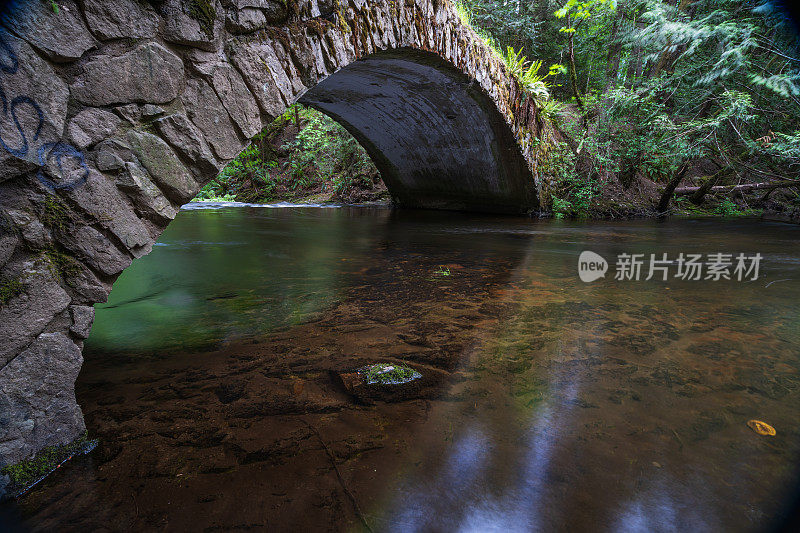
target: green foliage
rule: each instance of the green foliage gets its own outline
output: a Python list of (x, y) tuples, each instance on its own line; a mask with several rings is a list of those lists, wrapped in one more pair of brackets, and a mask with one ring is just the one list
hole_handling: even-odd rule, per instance
[(434, 273), (435, 275), (439, 275), (444, 277), (448, 277), (451, 275), (451, 271), (448, 267), (440, 266), (439, 267)]
[[(517, 19), (511, 18), (508, 3), (472, 1), (456, 2), (456, 9), (462, 23), (473, 28), (478, 35), (497, 57), (503, 61), (511, 75), (518, 80), (524, 91), (540, 104), (548, 100), (550, 96), (549, 86), (545, 79), (559, 72), (560, 65), (553, 65), (547, 74), (541, 75), (542, 61), (529, 61), (522, 53), (524, 44), (532, 41), (535, 32), (532, 24), (529, 32), (524, 32), (517, 22), (509, 22)], [(496, 26), (499, 22), (506, 29), (504, 37)], [(500, 43), (507, 43), (503, 53)], [(512, 36), (523, 36), (521, 39)], [(486, 28), (493, 28), (489, 32)], [(514, 48), (518, 45), (518, 50)]]
[(517, 51), (511, 46), (507, 46), (506, 53), (501, 56), (510, 74), (518, 80), (526, 93), (532, 97), (537, 103), (542, 104), (548, 100), (550, 96), (547, 83), (545, 81), (546, 78), (557, 73), (560, 65), (553, 65), (548, 73), (543, 75), (539, 74), (543, 62), (540, 60), (529, 62), (526, 56), (522, 55), (522, 50)]
[(762, 152), (792, 168), (796, 168), (800, 167), (800, 130), (790, 133), (775, 133), (770, 130), (767, 134), (759, 138), (752, 140), (751, 148), (755, 151)]
[(23, 293), (24, 287), (20, 279), (8, 279), (0, 277), (0, 305), (4, 305), (13, 298)]
[(577, 171), (578, 157), (565, 142), (559, 142), (547, 155), (542, 170), (548, 173), (552, 181), (551, 201), (553, 214), (556, 218), (585, 218), (590, 216), (593, 202), (599, 191), (596, 179), (591, 174)]
[[(615, 3), (608, 0), (568, 0), (561, 8), (554, 12), (554, 16), (559, 19), (562, 19), (569, 15), (571, 17), (576, 20), (584, 20), (598, 14), (602, 9), (606, 8), (615, 9)], [(575, 32), (575, 27), (569, 30), (561, 27), (560, 31), (565, 32)]]
[(60, 10), (58, 4), (54, 1), (56, 0), (50, 0), (51, 6), (52, 9), (55, 14), (59, 14)]
[(729, 199), (725, 197), (720, 203), (717, 207), (717, 213), (721, 216), (726, 217), (739, 216), (743, 214), (743, 213), (735, 203)]
[(753, 119), (753, 107), (750, 95), (739, 91), (726, 91), (708, 101), (716, 111), (709, 116), (692, 118), (675, 115), (663, 100), (664, 80), (655, 80), (636, 89), (620, 87), (614, 88), (594, 102), (599, 119), (592, 139), (596, 164), (608, 170), (616, 172), (624, 171), (626, 166), (633, 167), (653, 181), (668, 181), (683, 162), (705, 158), (726, 158), (739, 137), (742, 141), (739, 148), (751, 151), (746, 145), (753, 145), (748, 139), (741, 137), (747, 126)]
[(296, 186), (306, 187), (311, 184), (322, 181), (326, 182), (331, 181), (335, 192), (339, 193), (359, 179), (371, 181), (370, 174), (375, 172), (374, 165), (364, 149), (342, 126), (326, 115), (312, 109), (307, 109), (304, 114), (306, 124), (293, 142), (288, 143), (283, 147), (294, 151), (294, 156), (290, 163)]
[(552, 122), (557, 119), (559, 115), (562, 111), (564, 107), (562, 103), (554, 99), (549, 99), (542, 103), (540, 107), (540, 113), (548, 120)]
[(192, 200), (194, 202), (200, 201), (217, 202), (233, 202), (237, 201), (235, 194), (223, 192), (221, 189), (221, 184), (215, 180), (204, 186)]
[(31, 459), (22, 461), (14, 465), (9, 465), (2, 468), (0, 473), (8, 475), (11, 480), (11, 484), (9, 492), (13, 495), (22, 493), (36, 483), (42, 478), (54, 470), (61, 464), (75, 455), (89, 452), (97, 445), (97, 441), (88, 439), (87, 431), (67, 445), (55, 446), (50, 446), (41, 450)]
[(462, 23), (467, 26), (472, 26), (472, 13), (467, 5), (461, 2), (456, 2), (455, 6), (457, 14)]
[[(198, 201), (270, 201), (278, 197), (320, 187), (341, 195), (351, 188), (362, 183), (372, 185), (372, 177), (379, 173), (364, 149), (342, 126), (323, 113), (298, 104), (291, 107), (268, 127), (253, 139), (252, 143), (222, 170), (216, 179), (206, 185), (193, 200)], [(297, 125), (299, 119), (300, 130), (296, 137), (287, 141), (277, 150), (282, 154), (280, 159), (272, 145), (287, 125)]]
[(205, 185), (192, 201), (236, 201), (235, 185), (245, 181), (252, 181), (260, 185), (262, 197), (269, 198), (274, 190), (275, 185), (268, 173), (268, 166), (262, 161), (260, 151), (254, 142), (246, 148), (220, 172), (216, 179)]
[(421, 377), (421, 374), (404, 364), (397, 364), (380, 363), (371, 365), (360, 370), (368, 384), (400, 384)]
[(456, 8), (463, 23), (472, 27), (499, 52), (509, 46), (519, 49), (533, 50), (534, 44), (538, 35), (539, 22), (533, 9), (532, 3), (526, 2), (511, 2), (503, 0), (461, 0), (456, 3)]

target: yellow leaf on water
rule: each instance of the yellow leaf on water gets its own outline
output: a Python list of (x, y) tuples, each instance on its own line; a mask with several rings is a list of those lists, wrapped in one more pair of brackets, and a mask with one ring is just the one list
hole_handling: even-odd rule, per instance
[(747, 425), (756, 433), (763, 436), (772, 436), (776, 435), (776, 430), (770, 425), (762, 421), (757, 420), (753, 419), (748, 421)]

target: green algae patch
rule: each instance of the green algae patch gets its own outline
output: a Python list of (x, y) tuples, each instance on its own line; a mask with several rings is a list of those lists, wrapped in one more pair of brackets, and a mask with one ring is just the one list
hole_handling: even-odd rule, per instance
[(0, 469), (0, 474), (10, 477), (10, 484), (6, 488), (8, 497), (15, 498), (24, 494), (50, 474), (75, 456), (85, 454), (93, 450), (98, 445), (98, 440), (88, 438), (88, 434), (85, 432), (69, 444), (46, 447), (32, 458), (13, 465), (9, 465)]
[(364, 378), (367, 384), (373, 384), (396, 385), (406, 383), (422, 377), (420, 373), (416, 371), (404, 364), (397, 364), (379, 363), (360, 368), (358, 371)]
[(216, 9), (209, 0), (190, 0), (188, 7), (188, 12), (189, 16), (197, 21), (203, 31), (209, 38), (213, 38), (214, 34), (214, 25), (216, 18)]
[(18, 279), (8, 279), (0, 277), (0, 305), (4, 305), (13, 298), (21, 294), (24, 289), (22, 282)]
[(67, 230), (72, 220), (72, 213), (68, 207), (60, 200), (56, 197), (52, 196), (48, 196), (44, 202), (40, 219), (43, 224), (54, 230), (63, 231)]
[(54, 277), (64, 280), (80, 274), (81, 270), (79, 263), (74, 259), (68, 255), (59, 251), (51, 247), (41, 251), (43, 257), (47, 262), (49, 268)]

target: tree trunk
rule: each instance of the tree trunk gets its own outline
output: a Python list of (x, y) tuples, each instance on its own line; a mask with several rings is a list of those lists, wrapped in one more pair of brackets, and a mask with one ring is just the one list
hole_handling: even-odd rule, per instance
[(662, 215), (666, 214), (668, 210), (670, 201), (674, 192), (679, 184), (685, 176), (689, 168), (689, 161), (684, 162), (672, 180), (668, 183), (663, 192), (658, 205), (658, 213)]
[[(568, 52), (570, 67), (570, 79), (575, 99), (585, 122), (585, 110), (579, 90), (578, 85), (574, 53), (574, 31), (568, 31)], [(572, 24), (571, 17), (568, 13), (567, 18), (567, 29), (572, 30)]]
[(698, 188), (698, 190), (691, 194), (690, 201), (695, 205), (700, 206), (703, 202), (706, 195), (711, 189), (713, 187), (717, 180), (716, 176), (710, 178)]
[(618, 8), (613, 20), (610, 39), (610, 45), (607, 58), (606, 77), (606, 90), (608, 90), (616, 80), (618, 75), (620, 60), (620, 55), (622, 47), (622, 43), (618, 41), (619, 22), (622, 17), (622, 8)]
[(703, 202), (705, 196), (718, 181), (721, 176), (729, 171), (730, 167), (726, 166), (724, 167), (720, 166), (717, 172), (711, 176), (699, 187), (697, 191), (691, 194), (690, 201), (699, 207)]
[[(671, 51), (666, 49), (661, 53), (657, 62), (648, 74), (648, 79), (652, 79), (657, 77), (663, 72), (673, 72), (675, 61), (687, 46), (683, 45)], [(694, 10), (689, 10), (690, 0), (679, 0), (676, 6), (677, 10), (689, 14), (690, 21), (693, 18)], [(671, 38), (667, 40), (671, 44)]]
[(636, 74), (640, 67), (642, 50), (638, 47), (635, 47), (630, 53), (628, 60), (625, 78), (625, 85), (628, 89), (634, 86), (636, 79)]

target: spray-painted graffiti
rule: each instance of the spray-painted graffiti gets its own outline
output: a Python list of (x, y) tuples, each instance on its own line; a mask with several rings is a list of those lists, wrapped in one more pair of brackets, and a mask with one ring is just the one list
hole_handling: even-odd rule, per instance
[[(37, 174), (39, 180), (47, 187), (51, 189), (63, 189), (70, 190), (84, 183), (88, 179), (89, 169), (85, 160), (84, 154), (71, 145), (64, 143), (58, 142), (44, 144), (40, 146), (37, 152), (40, 168)], [(62, 162), (64, 156), (72, 157), (76, 159), (80, 167), (80, 174), (78, 178), (66, 184), (57, 184), (50, 180), (42, 170), (46, 165), (46, 160), (54, 158), (60, 173), (64, 173)]]
[[(37, 174), (39, 180), (43, 185), (52, 190), (70, 190), (83, 184), (88, 179), (89, 171), (83, 152), (68, 144), (60, 142), (41, 144), (36, 150), (37, 160), (39, 167)], [(3, 117), (11, 119), (21, 140), (20, 146), (16, 147), (9, 146), (0, 130), (0, 147), (16, 158), (26, 159), (31, 149), (38, 141), (46, 119), (44, 112), (37, 102), (29, 96), (24, 95), (15, 97), (9, 102), (4, 86), (0, 77), (0, 103), (2, 107)], [(19, 61), (16, 53), (0, 32), (0, 76), (5, 77), (15, 74), (19, 69)], [(55, 181), (48, 176), (45, 170), (49, 161), (54, 159), (61, 179), (64, 174), (64, 156), (74, 158), (78, 165), (79, 170), (77, 177), (63, 183)], [(29, 128), (27, 132), (19, 120), (17, 111), (22, 106), (26, 106), (33, 110), (37, 118), (35, 128)]]

